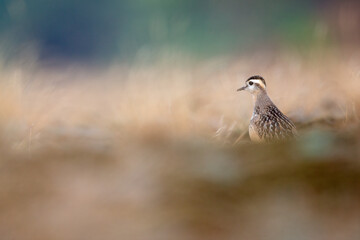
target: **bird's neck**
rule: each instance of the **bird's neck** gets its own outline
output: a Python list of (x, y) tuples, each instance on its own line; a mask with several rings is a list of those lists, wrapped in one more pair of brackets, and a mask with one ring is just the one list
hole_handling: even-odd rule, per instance
[(260, 90), (260, 91), (254, 94), (253, 95), (254, 103), (254, 107), (255, 111), (256, 109), (260, 110), (260, 111), (264, 109), (268, 106), (273, 104), (271, 100), (267, 94), (266, 90)]

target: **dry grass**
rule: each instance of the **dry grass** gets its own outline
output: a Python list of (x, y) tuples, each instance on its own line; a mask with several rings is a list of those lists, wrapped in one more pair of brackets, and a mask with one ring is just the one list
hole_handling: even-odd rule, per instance
[[(339, 58), (333, 54), (304, 57), (293, 54), (283, 54), (275, 57), (259, 55), (229, 59), (219, 59), (198, 63), (170, 58), (150, 64), (140, 64), (87, 68), (76, 66), (51, 69), (34, 65), (15, 64), (1, 67), (0, 92), (1, 166), (0, 187), (0, 235), (7, 239), (237, 239), (340, 239), (359, 239), (360, 214), (359, 121), (360, 97), (357, 90), (360, 86), (360, 56)], [(246, 132), (252, 108), (252, 99), (247, 93), (239, 94), (235, 90), (244, 83), (245, 78), (254, 74), (262, 74), (267, 80), (269, 93), (275, 103), (297, 123), (302, 136), (298, 142), (275, 145), (253, 145), (248, 142)]]
[(150, 65), (135, 64), (129, 67), (114, 64), (112, 67), (91, 69), (73, 66), (63, 69), (45, 69), (40, 67), (24, 70), (22, 66), (3, 68), (1, 72), (1, 104), (0, 109), (1, 119), (4, 123), (17, 121), (26, 128), (33, 127), (36, 134), (57, 126), (68, 127), (85, 127), (106, 129), (110, 131), (127, 132), (142, 134), (155, 128), (165, 134), (186, 135), (214, 136), (218, 135), (227, 136), (234, 132), (245, 131), (252, 111), (252, 101), (250, 95), (236, 93), (235, 89), (243, 84), (245, 78), (253, 74), (261, 74), (268, 80), (269, 93), (280, 108), (300, 124), (327, 118), (347, 121), (356, 119), (359, 100), (359, 94), (355, 91), (359, 86), (358, 82), (360, 74), (357, 69), (360, 59), (353, 58), (343, 61), (328, 57), (305, 59), (294, 56), (283, 55), (278, 57), (255, 56), (231, 60), (220, 59), (193, 65), (176, 62), (164, 63), (160, 61)]

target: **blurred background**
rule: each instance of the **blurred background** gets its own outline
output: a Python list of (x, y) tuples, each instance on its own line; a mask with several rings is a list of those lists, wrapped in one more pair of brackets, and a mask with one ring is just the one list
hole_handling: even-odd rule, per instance
[(0, 6), (1, 20), (0, 31), (3, 54), (8, 57), (15, 57), (27, 48), (32, 48), (38, 55), (41, 60), (59, 59), (82, 61), (107, 61), (117, 59), (127, 61), (138, 55), (153, 55), (169, 49), (204, 58), (219, 55), (249, 53), (260, 50), (289, 48), (303, 51), (317, 47), (357, 46), (359, 39), (359, 1), (325, 1), (321, 0), (289, 1), (280, 1), (270, 2), (261, 0), (251, 1), (193, 1), (187, 0), (181, 1), (149, 0), (118, 1), (108, 0), (101, 2), (68, 1), (18, 0), (3, 0)]
[[(195, 239), (295, 239), (354, 240), (360, 238), (360, 3), (356, 1), (295, 0), (289, 1), (241, 0), (120, 0), (89, 1), (79, 0), (1, 0), (0, 5), (0, 233), (1, 239)], [(277, 106), (295, 122), (300, 135), (297, 141), (273, 144), (254, 144), (250, 142), (247, 130), (253, 107), (251, 95), (235, 92), (251, 75), (262, 75), (266, 80), (268, 93)]]

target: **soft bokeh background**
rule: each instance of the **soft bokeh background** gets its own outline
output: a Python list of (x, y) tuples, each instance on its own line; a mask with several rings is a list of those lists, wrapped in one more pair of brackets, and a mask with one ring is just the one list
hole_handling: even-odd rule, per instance
[[(360, 3), (356, 1), (287, 1), (139, 0), (107, 1), (0, 0), (0, 239), (277, 239), (338, 239), (351, 240), (360, 238), (360, 129), (359, 125), (360, 97)], [(296, 124), (300, 135), (298, 141), (276, 144), (251, 144), (246, 130), (252, 111), (252, 100), (249, 94), (234, 91), (250, 76), (257, 73), (266, 78), (270, 97)]]

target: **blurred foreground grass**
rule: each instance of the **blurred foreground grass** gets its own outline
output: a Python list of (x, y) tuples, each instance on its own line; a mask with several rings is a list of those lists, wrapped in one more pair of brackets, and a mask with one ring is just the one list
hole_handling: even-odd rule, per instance
[[(278, 56), (255, 56), (229, 60), (219, 59), (199, 64), (179, 62), (171, 58), (151, 64), (116, 65), (106, 68), (85, 68), (74, 66), (59, 69), (15, 64), (1, 68), (0, 107), (1, 142), (0, 147), (0, 236), (5, 239), (274, 239), (358, 239), (360, 235), (360, 168), (359, 164), (360, 146), (359, 110), (360, 102), (359, 90), (360, 57), (353, 56), (340, 60), (333, 56), (320, 56), (309, 58), (285, 54)], [(267, 80), (269, 93), (276, 104), (296, 122), (301, 134), (299, 141), (272, 145), (251, 144), (246, 137), (247, 126), (252, 110), (251, 96), (235, 92), (249, 75), (262, 74)]]

